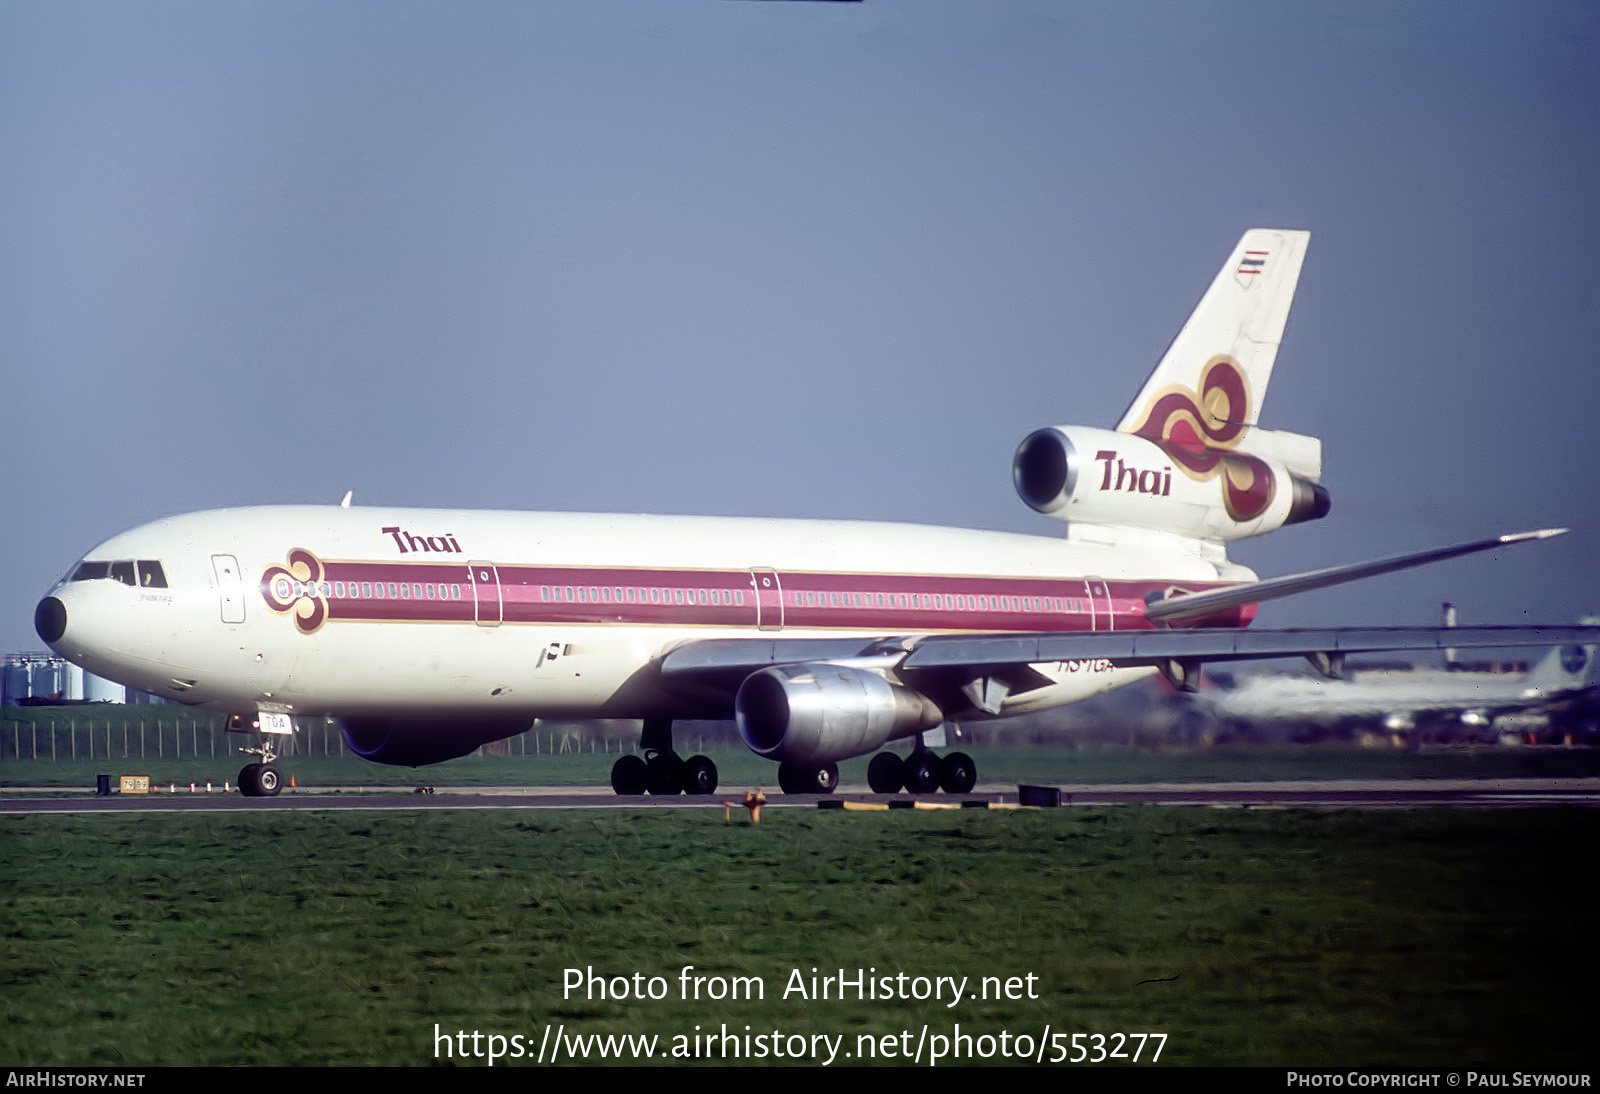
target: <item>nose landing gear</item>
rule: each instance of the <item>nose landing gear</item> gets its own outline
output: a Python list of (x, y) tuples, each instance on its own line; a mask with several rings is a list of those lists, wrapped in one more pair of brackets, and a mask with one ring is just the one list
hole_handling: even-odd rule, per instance
[(270, 797), (279, 795), (282, 787), (281, 773), (274, 764), (278, 754), (276, 738), (293, 734), (293, 724), (290, 715), (262, 712), (255, 716), (231, 715), (226, 726), (228, 732), (259, 733), (262, 744), (258, 747), (243, 747), (238, 751), (260, 757), (261, 762), (246, 764), (239, 773), (238, 782), (241, 794), (250, 797)]

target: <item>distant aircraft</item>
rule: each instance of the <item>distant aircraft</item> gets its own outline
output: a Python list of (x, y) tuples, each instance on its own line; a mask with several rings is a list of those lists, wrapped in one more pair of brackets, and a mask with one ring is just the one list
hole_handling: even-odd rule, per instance
[[(874, 791), (968, 792), (978, 776), (970, 756), (937, 753), (944, 724), (1043, 710), (1159, 673), (1186, 687), (1204, 661), (1304, 655), (1331, 671), (1349, 651), (1439, 648), (1439, 629), (1244, 631), (1259, 601), (1557, 533), (1530, 532), (1264, 582), (1226, 557), (1225, 543), (1326, 514), (1319, 441), (1256, 424), (1305, 252), (1309, 233), (1255, 229), (1245, 234), (1115, 430), (1056, 425), (1025, 437), (1014, 457), (1014, 484), (1027, 505), (1069, 524), (1063, 539), (884, 523), (369, 508), (345, 505), (241, 508), (174, 516), (115, 537), (91, 550), (37, 605), (35, 629), (56, 652), (94, 673), (142, 690), (230, 715), (230, 728), (263, 734), (239, 780), (245, 794), (278, 793), (277, 743), (300, 715), (335, 716), (352, 750), (379, 763), (418, 765), (442, 761), (528, 729), (536, 717), (643, 718), (641, 752), (617, 760), (610, 779), (617, 793), (712, 793), (718, 781), (713, 762), (674, 751), (673, 719), (733, 718), (750, 749), (777, 762), (785, 792), (832, 792), (841, 760), (907, 741), (908, 755), (880, 752), (868, 765)], [(1526, 628), (1453, 628), (1452, 646), (1539, 644), (1583, 638), (1587, 630)]]
[[(1492, 737), (1509, 728), (1563, 723), (1579, 736), (1593, 736), (1594, 728), (1584, 700), (1592, 697), (1596, 646), (1590, 643), (1555, 646), (1527, 673), (1442, 672), (1429, 670), (1368, 672), (1346, 680), (1322, 680), (1301, 676), (1260, 676), (1243, 681), (1234, 689), (1210, 693), (1203, 701), (1211, 718), (1224, 725), (1293, 727), (1297, 729), (1381, 731), (1410, 742), (1420, 736), (1446, 739)], [(1583, 626), (1600, 625), (1600, 619), (1583, 619)]]

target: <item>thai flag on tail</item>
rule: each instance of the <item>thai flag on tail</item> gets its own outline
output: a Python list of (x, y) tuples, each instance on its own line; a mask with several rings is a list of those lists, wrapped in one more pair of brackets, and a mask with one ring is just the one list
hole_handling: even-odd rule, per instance
[(1257, 274), (1264, 268), (1269, 252), (1264, 250), (1248, 250), (1244, 253), (1236, 274)]

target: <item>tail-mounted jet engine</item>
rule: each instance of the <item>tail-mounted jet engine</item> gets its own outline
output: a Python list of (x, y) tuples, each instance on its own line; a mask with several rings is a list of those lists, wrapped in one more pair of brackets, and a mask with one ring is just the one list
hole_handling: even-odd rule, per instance
[(820, 766), (873, 751), (892, 739), (904, 737), (941, 725), (944, 716), (936, 704), (917, 691), (891, 683), (878, 674), (858, 668), (825, 663), (806, 663), (771, 667), (748, 676), (735, 696), (736, 723), (747, 746), (759, 755), (797, 765)]
[(1032, 509), (1064, 521), (1165, 531), (1197, 539), (1229, 541), (1259, 535), (1285, 525), (1322, 517), (1330, 510), (1329, 494), (1315, 480), (1320, 477), (1320, 444), (1313, 439), (1259, 428), (1250, 431), (1250, 450), (1188, 447), (1172, 442), (1160, 443), (1132, 434), (1088, 427), (1058, 426), (1037, 430), (1021, 442), (1014, 459), (1013, 476), (1018, 493)]

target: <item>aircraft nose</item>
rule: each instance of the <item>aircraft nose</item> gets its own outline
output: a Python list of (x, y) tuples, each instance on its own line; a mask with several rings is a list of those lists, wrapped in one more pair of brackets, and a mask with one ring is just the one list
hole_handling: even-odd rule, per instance
[(46, 596), (37, 606), (34, 619), (35, 628), (41, 639), (48, 645), (52, 646), (61, 639), (65, 632), (67, 623), (67, 615), (65, 606), (60, 600), (52, 596)]

